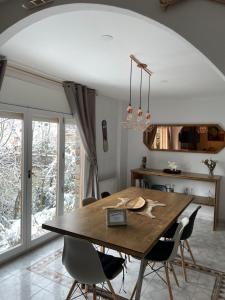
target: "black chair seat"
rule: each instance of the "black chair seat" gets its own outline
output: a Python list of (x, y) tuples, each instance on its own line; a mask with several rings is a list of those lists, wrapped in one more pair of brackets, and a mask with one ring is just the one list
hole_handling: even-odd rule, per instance
[(123, 269), (123, 265), (125, 261), (125, 259), (119, 257), (115, 257), (111, 255), (108, 255), (98, 251), (98, 254), (102, 264), (103, 270), (106, 276), (109, 280), (111, 280), (117, 276)]
[(111, 195), (109, 192), (106, 191), (101, 193), (101, 198), (105, 198)]
[(174, 242), (172, 241), (163, 241), (159, 240), (157, 243), (147, 255), (146, 258), (151, 261), (165, 261), (168, 259), (172, 252), (174, 246)]

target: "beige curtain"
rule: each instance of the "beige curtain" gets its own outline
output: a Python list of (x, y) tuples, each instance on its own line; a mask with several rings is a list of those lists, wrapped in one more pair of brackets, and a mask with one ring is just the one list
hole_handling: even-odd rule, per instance
[(65, 93), (73, 115), (76, 121), (80, 134), (81, 138), (89, 163), (89, 171), (87, 183), (86, 197), (92, 197), (99, 198), (99, 193), (98, 170), (97, 158), (96, 145), (96, 134), (95, 111), (95, 98), (96, 92), (93, 90), (79, 84), (72, 82), (64, 82), (63, 86), (64, 86)]

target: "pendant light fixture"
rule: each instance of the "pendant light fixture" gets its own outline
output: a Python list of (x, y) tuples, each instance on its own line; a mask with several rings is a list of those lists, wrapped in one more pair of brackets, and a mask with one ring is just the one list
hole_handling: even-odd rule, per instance
[(141, 68), (140, 83), (140, 89), (139, 96), (140, 94), (139, 102), (139, 106), (137, 114), (137, 122), (139, 123), (141, 122), (143, 118), (142, 103), (142, 68), (140, 67)]
[[(130, 55), (131, 62), (130, 63), (130, 84), (129, 103), (127, 109), (126, 116), (126, 120), (122, 123), (123, 127), (130, 129), (134, 129), (143, 131), (144, 130), (150, 125), (150, 119), (151, 117), (149, 109), (150, 95), (150, 78), (152, 74), (152, 72), (148, 69), (146, 64), (140, 62), (134, 55)], [(140, 68), (140, 77), (139, 98), (139, 105), (138, 109), (134, 110), (136, 109), (132, 106), (132, 84), (133, 66), (133, 62), (135, 62), (136, 63), (138, 68)], [(148, 98), (147, 111), (144, 118), (144, 115), (143, 117), (142, 100), (142, 95), (143, 75), (143, 71), (144, 71), (148, 74), (149, 78), (148, 93)]]
[(151, 115), (149, 109), (150, 109), (149, 105), (150, 107), (150, 85), (151, 75), (149, 75), (149, 79), (148, 92), (148, 101), (147, 110), (145, 118), (145, 124), (147, 128), (150, 124)]
[(127, 109), (127, 120), (128, 122), (132, 120), (133, 114), (133, 109), (131, 101), (132, 103), (132, 73), (133, 65), (133, 61), (131, 58), (130, 67), (130, 92), (129, 103)]

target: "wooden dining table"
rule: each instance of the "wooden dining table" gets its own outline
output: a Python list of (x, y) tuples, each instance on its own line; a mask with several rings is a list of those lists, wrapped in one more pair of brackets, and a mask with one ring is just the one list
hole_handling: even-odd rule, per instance
[[(42, 224), (42, 228), (61, 234), (84, 239), (92, 243), (112, 249), (126, 254), (131, 255), (140, 260), (139, 274), (137, 274), (137, 287), (135, 295), (135, 300), (140, 299), (143, 277), (147, 262), (145, 258), (147, 254), (153, 247), (159, 239), (179, 216), (190, 203), (192, 199), (191, 197), (183, 194), (163, 192), (155, 190), (146, 189), (135, 187), (130, 187), (119, 192), (113, 194), (106, 198), (99, 200), (94, 203), (84, 207), (77, 209), (71, 213), (62, 216), (58, 216), (53, 220)], [(153, 208), (152, 212), (155, 218), (151, 218), (150, 216), (141, 214), (139, 210), (138, 211), (128, 210), (127, 217), (127, 226), (116, 226), (112, 227), (107, 226), (106, 217), (106, 212), (105, 207), (117, 205), (121, 200), (118, 198), (126, 198), (133, 199), (139, 197), (156, 201), (166, 206), (157, 206)], [(142, 207), (141, 212), (145, 211), (147, 207)], [(125, 299), (120, 297), (120, 299)]]

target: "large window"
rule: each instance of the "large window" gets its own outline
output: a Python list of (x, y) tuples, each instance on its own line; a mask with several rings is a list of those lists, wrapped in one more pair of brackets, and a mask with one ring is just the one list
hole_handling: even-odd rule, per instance
[[(32, 123), (32, 239), (40, 236), (47, 232), (41, 228), (42, 223), (53, 218), (56, 214), (57, 188), (57, 178), (58, 174), (57, 170), (58, 166), (58, 153), (57, 149), (58, 129), (58, 121), (51, 121), (47, 120), (33, 120)], [(73, 165), (70, 169), (74, 169)]]
[(21, 244), (21, 204), (23, 199), (21, 173), (22, 167), (22, 154), (23, 134), (22, 136), (23, 128), (23, 121), (20, 119), (20, 115), (8, 115), (0, 114), (0, 253), (1, 253)]
[(67, 121), (65, 125), (65, 165), (64, 188), (64, 211), (69, 212), (79, 207), (80, 203), (82, 188), (81, 184), (82, 180), (81, 166), (82, 152), (81, 142), (79, 133), (76, 124), (71, 122)]
[(0, 107), (0, 262), (16, 254), (53, 236), (54, 234), (42, 229), (42, 224), (58, 215), (69, 212), (79, 207), (82, 192), (81, 175), (83, 167), (82, 152), (81, 142), (78, 130), (76, 125), (70, 116), (67, 118), (62, 114), (41, 111), (24, 108), (20, 113), (8, 113)]

